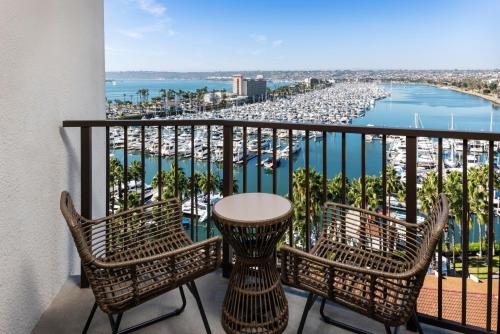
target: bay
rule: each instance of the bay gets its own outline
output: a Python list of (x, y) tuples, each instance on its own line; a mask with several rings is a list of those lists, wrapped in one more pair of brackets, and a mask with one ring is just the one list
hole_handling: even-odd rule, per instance
[[(385, 99), (377, 101), (374, 107), (366, 112), (364, 117), (354, 119), (352, 123), (356, 125), (371, 125), (386, 127), (411, 128), (415, 126), (415, 115), (417, 114), (423, 126), (428, 129), (439, 129), (446, 130), (450, 129), (452, 114), (454, 119), (454, 126), (455, 130), (474, 131), (489, 131), (491, 125), (494, 132), (500, 132), (500, 110), (494, 108), (490, 102), (478, 97), (456, 92), (427, 85), (411, 84), (388, 84), (383, 86), (391, 92), (391, 96)], [(361, 173), (361, 135), (349, 134), (347, 138), (346, 147), (346, 165), (347, 177), (351, 179), (359, 177)], [(341, 172), (341, 134), (335, 133), (327, 135), (327, 177), (332, 178)], [(366, 142), (366, 175), (380, 175), (382, 163), (381, 155), (382, 149), (380, 141)], [(310, 139), (310, 167), (321, 173), (322, 169), (322, 140)], [(288, 194), (288, 172), (289, 160), (283, 159), (277, 170), (277, 193), (283, 195)], [(252, 159), (247, 163), (248, 185), (247, 192), (257, 191), (257, 172), (256, 159)], [(146, 183), (151, 183), (152, 179), (157, 173), (157, 157), (147, 155), (145, 164), (146, 174)], [(299, 142), (301, 149), (293, 158), (293, 169), (305, 167), (305, 154), (304, 141)], [(262, 192), (272, 192), (272, 174), (266, 172), (262, 169)], [(235, 165), (233, 172), (241, 192), (243, 181), (243, 173), (241, 165)], [(189, 177), (191, 172), (190, 159), (179, 159), (179, 165)], [(207, 162), (195, 160), (195, 171), (202, 172), (206, 171)], [(214, 163), (211, 166), (212, 172), (222, 178), (221, 165)], [(173, 160), (165, 157), (162, 162), (163, 170), (170, 170)], [(477, 241), (478, 237), (477, 224), (470, 231), (470, 241)], [(138, 152), (129, 152), (129, 162), (140, 159)], [(112, 153), (123, 162), (123, 150), (117, 150)], [(495, 233), (500, 234), (500, 226), (498, 216), (495, 220)], [(269, 156), (264, 153), (262, 160)]]

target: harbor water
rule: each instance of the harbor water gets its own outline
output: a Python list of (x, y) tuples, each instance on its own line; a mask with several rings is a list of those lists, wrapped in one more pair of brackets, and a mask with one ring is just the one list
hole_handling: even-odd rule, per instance
[[(415, 113), (420, 121), (419, 125), (427, 129), (450, 129), (453, 117), (453, 128), (457, 130), (484, 131), (500, 132), (500, 110), (495, 109), (490, 102), (477, 97), (427, 85), (413, 84), (388, 84), (383, 86), (392, 94), (388, 97), (379, 101), (362, 117), (353, 119), (352, 125), (372, 125), (384, 127), (395, 127), (406, 128), (415, 126)], [(359, 177), (361, 172), (361, 162), (360, 135), (347, 135), (346, 150), (346, 167), (347, 175), (350, 179)], [(341, 172), (341, 135), (332, 133), (327, 136), (327, 174), (328, 178), (332, 178)], [(380, 175), (382, 163), (381, 156), (382, 147), (380, 141), (366, 142), (366, 175)], [(310, 138), (310, 167), (322, 173), (322, 139)], [(277, 169), (277, 192), (282, 195), (288, 194), (288, 159), (281, 159), (281, 163)], [(257, 191), (257, 159), (255, 158), (247, 162), (247, 191)], [(145, 180), (149, 185), (157, 172), (158, 156), (146, 155), (145, 169), (146, 171)], [(298, 144), (301, 148), (298, 153), (294, 155), (293, 164), (294, 169), (305, 167), (304, 140), (300, 140)], [(262, 192), (272, 192), (272, 174), (262, 169)], [(241, 165), (234, 164), (234, 174), (241, 192), (243, 174)], [(179, 165), (189, 177), (191, 160), (190, 159), (179, 159)], [(195, 160), (195, 171), (202, 172), (206, 171), (207, 162)], [(478, 239), (478, 229), (475, 223), (470, 233), (470, 241), (475, 243)], [(211, 171), (222, 178), (221, 165), (212, 162)], [(162, 169), (168, 170), (173, 162), (172, 158), (162, 158)], [(129, 151), (129, 164), (135, 160), (140, 160), (139, 152)], [(495, 219), (495, 234), (500, 236), (500, 226), (498, 215)], [(123, 162), (123, 150), (114, 150), (113, 154)], [(204, 235), (204, 231), (199, 231), (200, 237)], [(264, 153), (262, 160), (269, 156)]]

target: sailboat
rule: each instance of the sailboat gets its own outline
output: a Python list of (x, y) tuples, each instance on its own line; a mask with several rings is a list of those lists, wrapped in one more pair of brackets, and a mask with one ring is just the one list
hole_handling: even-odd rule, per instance
[[(445, 167), (450, 168), (455, 168), (459, 167), (459, 162), (456, 158), (455, 147), (455, 143), (453, 140), (451, 143), (451, 154), (450, 158), (445, 159), (444, 162)], [(449, 129), (450, 131), (454, 131), (454, 116), (452, 112), (451, 117), (451, 124)]]

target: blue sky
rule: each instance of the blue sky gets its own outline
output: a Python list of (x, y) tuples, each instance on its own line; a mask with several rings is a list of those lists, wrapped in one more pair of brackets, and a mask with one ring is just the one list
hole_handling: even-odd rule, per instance
[(305, 1), (285, 0), (230, 0), (105, 0), (106, 70), (201, 71), (226, 70), (299, 70), (330, 69), (409, 69), (500, 68), (500, 0), (437, 0), (393, 1), (371, 0), (358, 1), (312, 0)]

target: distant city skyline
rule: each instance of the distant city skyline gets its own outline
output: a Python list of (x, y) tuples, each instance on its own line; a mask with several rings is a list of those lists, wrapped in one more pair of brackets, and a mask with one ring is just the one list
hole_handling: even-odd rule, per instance
[(294, 0), (283, 2), (258, 0), (243, 2), (221, 0), (216, 2), (180, 0), (105, 0), (105, 33), (106, 71), (217, 71), (379, 69), (487, 69), (500, 68), (500, 0), (468, 1), (464, 0), (420, 1), (408, 2), (396, 1), (327, 1), (313, 0), (306, 3)]

